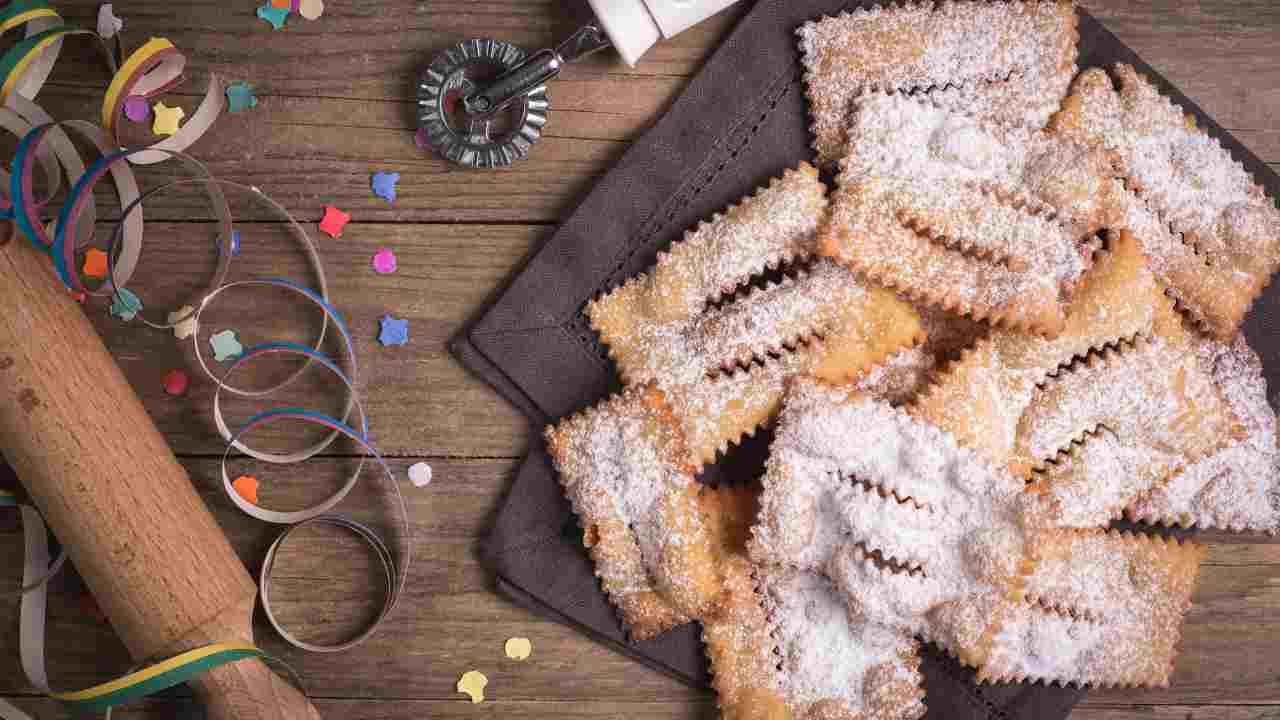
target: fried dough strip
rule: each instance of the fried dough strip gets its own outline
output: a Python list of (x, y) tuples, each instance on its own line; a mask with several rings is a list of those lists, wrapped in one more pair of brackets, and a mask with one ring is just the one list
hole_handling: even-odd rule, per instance
[(1027, 581), (1026, 596), (1022, 602), (1008, 602), (1000, 610), (1002, 629), (995, 635), (989, 655), (979, 663), (979, 680), (999, 682), (1043, 681), (1103, 686), (1167, 686), (1183, 623), (1206, 551), (1202, 545), (1093, 529), (1048, 533), (1038, 543), (1039, 562)]
[(946, 309), (1051, 336), (1063, 330), (1063, 303), (1086, 269), (1095, 246), (1092, 234), (1120, 218), (1120, 196), (1111, 179), (1110, 159), (1106, 153), (1041, 132), (983, 123), (907, 97), (878, 95), (861, 100), (848, 133), (852, 152), (844, 161), (829, 221), (819, 232), (819, 251), (876, 280)]
[(841, 597), (829, 581), (817, 575), (793, 569), (754, 567), (744, 555), (748, 529), (757, 512), (758, 489), (751, 487), (724, 487), (702, 491), (700, 502), (724, 563), (725, 593), (703, 620), (703, 636), (712, 669), (712, 681), (724, 718), (787, 720), (913, 720), (924, 713), (917, 643), (907, 635), (882, 628), (850, 622)]
[(1227, 151), (1131, 66), (1118, 64), (1114, 69), (1118, 90), (1103, 69), (1086, 70), (1076, 81), (1062, 111), (1050, 124), (1059, 132), (1117, 154), (1128, 191), (1127, 225), (1138, 236), (1159, 278), (1169, 285), (1176, 298), (1220, 340), (1229, 341), (1250, 306), (1280, 265), (1280, 211), (1243, 167)]
[(1277, 415), (1267, 400), (1267, 386), (1262, 374), (1261, 360), (1240, 334), (1229, 346), (1209, 339), (1198, 343), (1195, 353), (1203, 367), (1210, 369), (1214, 381), (1245, 429), (1244, 437), (1188, 465), (1162, 485), (1139, 497), (1126, 511), (1131, 520), (1187, 527), (1216, 528), (1238, 531), (1251, 530), (1275, 534), (1280, 527), (1280, 450), (1277, 446)]
[(584, 543), (590, 550), (597, 574), (634, 638), (647, 639), (699, 615), (718, 596), (721, 582), (708, 531), (697, 504), (697, 485), (683, 437), (662, 392), (650, 384), (630, 389), (546, 430), (547, 445), (566, 493), (584, 529)]
[(937, 377), (935, 383), (921, 392), (909, 410), (915, 416), (955, 436), (960, 444), (977, 450), (993, 462), (1006, 465), (1013, 456), (1019, 421), (1038, 386), (1056, 370), (1109, 345), (1142, 337), (1176, 337), (1184, 334), (1178, 317), (1147, 266), (1133, 238), (1124, 232), (1110, 234), (1110, 250), (1100, 252), (1092, 270), (1086, 275), (1068, 307), (1062, 333), (1052, 340), (1015, 332), (995, 330)]
[(912, 3), (901, 6), (861, 9), (809, 23), (798, 30), (819, 164), (833, 164), (845, 151), (844, 135), (853, 99), (869, 90), (922, 94), (940, 105), (954, 109), (964, 109), (991, 120), (1020, 122), (1039, 128), (1057, 110), (1076, 69), (1077, 17), (1070, 2), (1021, 1), (996, 3), (972, 2)]
[(651, 354), (661, 350), (665, 339), (702, 313), (707, 304), (730, 294), (753, 276), (787, 262), (809, 256), (813, 251), (813, 235), (827, 206), (826, 190), (813, 167), (803, 163), (797, 170), (790, 170), (756, 193), (685, 235), (669, 252), (660, 254), (653, 269), (589, 304), (586, 313), (628, 382), (645, 382), (660, 372), (679, 370), (665, 366)]

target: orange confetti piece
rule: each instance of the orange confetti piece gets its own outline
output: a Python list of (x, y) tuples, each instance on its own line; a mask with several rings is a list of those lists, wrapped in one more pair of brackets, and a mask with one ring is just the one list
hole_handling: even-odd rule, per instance
[(258, 504), (258, 494), (259, 482), (254, 476), (239, 476), (232, 484), (234, 488), (240, 496), (250, 503), (256, 505)]
[(288, 10), (291, 9), (291, 0), (271, 0), (270, 3), (271, 7), (276, 8), (280, 8)]
[(83, 273), (86, 277), (95, 278), (105, 278), (108, 272), (108, 255), (100, 249), (92, 248), (87, 251), (84, 262), (83, 269)]

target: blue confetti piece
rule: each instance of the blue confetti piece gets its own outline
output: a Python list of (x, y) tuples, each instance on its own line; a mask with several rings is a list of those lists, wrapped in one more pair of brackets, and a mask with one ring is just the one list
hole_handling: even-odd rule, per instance
[(381, 329), (378, 341), (385, 346), (398, 346), (407, 345), (409, 338), (408, 319), (398, 319), (388, 314), (381, 319)]
[(114, 292), (110, 312), (114, 316), (126, 322), (132, 321), (141, 310), (143, 306), (141, 301), (131, 290), (120, 288)]
[(393, 203), (396, 200), (397, 184), (401, 177), (400, 173), (388, 172), (383, 172), (379, 171), (374, 174), (372, 178), (372, 188), (375, 195)]
[(230, 253), (232, 257), (238, 256), (240, 254), (241, 244), (241, 237), (239, 232), (233, 229), (231, 236)]
[(225, 93), (228, 100), (228, 110), (232, 113), (237, 113), (257, 106), (258, 100), (251, 88), (246, 82), (238, 81), (227, 86)]
[(257, 17), (270, 23), (275, 31), (284, 28), (286, 18), (289, 14), (289, 10), (285, 8), (280, 8), (272, 7), (268, 1), (268, 4), (258, 7), (256, 11)]

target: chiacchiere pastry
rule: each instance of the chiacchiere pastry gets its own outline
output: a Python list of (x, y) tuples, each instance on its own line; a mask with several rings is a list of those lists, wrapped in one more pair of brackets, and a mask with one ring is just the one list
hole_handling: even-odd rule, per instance
[(1221, 389), (1234, 415), (1244, 426), (1246, 436), (1184, 467), (1166, 482), (1141, 495), (1125, 511), (1130, 520), (1187, 527), (1216, 528), (1235, 531), (1252, 530), (1274, 534), (1280, 531), (1280, 450), (1277, 446), (1277, 415), (1267, 400), (1267, 383), (1263, 377), (1261, 360), (1240, 335), (1229, 345), (1205, 338), (1196, 343), (1195, 354), (1202, 367), (1211, 368), (1214, 383)]
[(1118, 89), (1103, 69), (1089, 69), (1077, 78), (1060, 114), (1050, 123), (1056, 132), (1111, 151), (1118, 157), (1126, 211), (1125, 225), (1141, 242), (1156, 273), (1183, 307), (1201, 321), (1220, 340), (1229, 342), (1251, 304), (1280, 265), (1280, 211), (1245, 169), (1223, 148), (1131, 66), (1121, 64), (1114, 69)]
[(724, 567), (725, 585), (721, 598), (702, 619), (703, 634), (722, 717), (730, 720), (913, 720), (924, 714), (922, 678), (919, 672), (918, 643), (905, 633), (849, 619), (841, 594), (821, 575), (792, 568), (757, 566), (746, 558), (746, 541), (757, 510), (758, 487), (746, 486), (707, 490), (700, 496)]
[(979, 681), (1010, 682), (1039, 681), (1098, 686), (1167, 686), (1183, 623), (1206, 551), (1203, 546), (1148, 536), (1095, 529), (1046, 534), (1036, 543), (1037, 568), (1027, 577), (1023, 602), (1006, 601), (996, 612), (1000, 625), (986, 657), (979, 665)]
[(718, 595), (721, 583), (707, 527), (697, 501), (698, 487), (683, 435), (662, 392), (652, 385), (634, 387), (546, 430), (546, 441), (562, 484), (584, 531), (584, 543), (590, 552), (603, 586), (635, 639), (646, 639), (695, 618)]
[(1098, 230), (1115, 225), (1121, 214), (1120, 191), (1113, 184), (1109, 154), (1040, 130), (989, 123), (908, 96), (873, 94), (858, 101), (848, 131), (851, 153), (843, 160), (827, 223), (819, 232), (819, 251), (875, 281), (944, 309), (1002, 325), (1053, 336), (1062, 330), (1065, 303), (1091, 262)]
[(854, 98), (868, 91), (925, 96), (940, 106), (963, 111), (989, 120), (1041, 127), (1058, 108), (1076, 71), (1077, 18), (1073, 4), (1065, 1), (947, 2), (919, 2), (862, 9), (808, 23), (798, 30), (818, 162), (827, 166), (845, 154), (845, 132)]
[(858, 392), (813, 381), (797, 381), (789, 392), (766, 472), (760, 514), (748, 547), (754, 560), (825, 572), (846, 599), (849, 621), (921, 635), (979, 670), (979, 678), (1107, 685), (1161, 685), (1166, 682), (1204, 549), (1098, 530), (1039, 527), (1020, 512), (1022, 482), (940, 430)]
[(687, 436), (691, 463), (706, 464), (775, 414), (788, 377), (803, 373), (840, 380), (854, 378), (894, 352), (924, 339), (913, 308), (887, 290), (863, 284), (853, 273), (829, 261), (818, 260), (758, 289), (747, 284), (752, 278), (782, 266), (808, 260), (814, 253), (814, 235), (826, 208), (825, 188), (812, 165), (802, 165), (689, 233), (659, 258), (652, 270), (589, 304), (586, 311), (627, 384), (655, 381), (663, 390)]
[(1242, 436), (1242, 428), (1211, 373), (1191, 351), (1194, 343), (1144, 262), (1131, 237), (1123, 233), (1112, 235), (1112, 248), (1102, 254), (1068, 309), (1064, 332), (1052, 340), (1002, 330), (994, 331), (938, 376), (934, 384), (922, 391), (910, 408), (911, 414), (947, 431), (991, 460), (1032, 481), (1027, 510), (1041, 525), (1089, 527), (1107, 523), (1141, 492), (1165, 483), (1175, 472)]

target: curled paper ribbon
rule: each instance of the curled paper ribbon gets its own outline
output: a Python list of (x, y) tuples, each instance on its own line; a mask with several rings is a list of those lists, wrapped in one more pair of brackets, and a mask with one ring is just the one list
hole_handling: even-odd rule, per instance
[[(0, 35), (25, 25), (25, 41), (64, 24), (62, 18), (42, 0), (13, 0), (0, 13)], [(24, 69), (12, 84), (5, 82), (11, 91), (29, 99), (35, 97), (46, 81), (56, 62), (62, 43), (61, 36), (31, 53), (24, 63)], [(0, 96), (0, 106), (7, 99)]]

